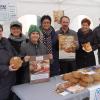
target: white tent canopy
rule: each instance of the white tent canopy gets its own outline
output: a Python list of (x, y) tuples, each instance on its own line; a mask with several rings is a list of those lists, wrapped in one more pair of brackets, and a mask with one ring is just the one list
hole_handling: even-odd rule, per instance
[[(64, 11), (64, 15), (65, 15), (69, 16), (71, 20), (71, 24), (70, 27), (77, 31), (77, 30), (80, 26), (80, 20), (85, 17), (89, 18), (91, 21), (92, 22), (91, 27), (92, 29), (98, 25), (99, 24), (99, 20), (98, 20), (100, 17), (100, 0), (14, 0), (16, 1), (15, 4), (16, 2), (17, 19), (21, 20), (22, 16), (32, 15), (31, 16), (37, 15), (35, 16), (40, 16), (40, 17), (45, 14), (47, 15), (47, 14), (51, 16), (52, 20), (52, 25), (54, 25), (53, 18), (53, 11), (62, 10)], [(5, 33), (6, 36), (8, 36), (9, 32), (9, 22), (6, 22), (6, 23), (2, 21), (1, 23), (3, 23), (5, 28), (6, 28)], [(24, 32), (26, 32), (25, 30)], [(1, 2), (2, 0), (0, 1)]]

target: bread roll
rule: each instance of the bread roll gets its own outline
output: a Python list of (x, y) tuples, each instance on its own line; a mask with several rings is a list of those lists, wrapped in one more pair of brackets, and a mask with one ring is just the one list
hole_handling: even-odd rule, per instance
[(93, 75), (94, 81), (97, 82), (95, 81), (100, 81), (100, 74), (98, 73), (97, 73)]
[(65, 82), (66, 81), (71, 80), (69, 79), (73, 77), (72, 74), (73, 73), (67, 73), (63, 75), (62, 78)]
[(94, 78), (90, 75), (86, 74), (82, 74), (81, 79), (83, 81), (89, 83), (93, 83), (94, 82)]
[(65, 89), (64, 84), (59, 84), (56, 89), (56, 92), (59, 93), (64, 92)]
[(65, 88), (67, 88), (76, 84), (73, 83), (71, 82), (65, 82), (64, 85)]
[(59, 84), (56, 89), (56, 92), (59, 93), (64, 92), (65, 89), (69, 87), (75, 85), (73, 83), (69, 82), (65, 82), (60, 84)]
[(80, 86), (87, 87), (89, 84), (83, 81), (81, 81), (79, 82)]
[(73, 71), (72, 74), (74, 78), (76, 78), (80, 79), (81, 77), (81, 72), (77, 71)]
[(100, 73), (100, 68), (97, 68), (95, 71), (95, 72)]
[(78, 83), (80, 79), (72, 78), (71, 78), (68, 80), (72, 83), (77, 84)]

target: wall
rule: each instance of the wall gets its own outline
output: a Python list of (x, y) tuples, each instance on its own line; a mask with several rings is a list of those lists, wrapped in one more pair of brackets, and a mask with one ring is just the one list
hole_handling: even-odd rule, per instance
[(94, 27), (98, 25), (99, 21), (98, 23), (98, 19), (100, 16), (100, 5), (97, 4), (99, 3), (86, 3), (86, 0), (85, 3), (81, 2), (72, 3), (71, 1), (71, 3), (67, 3), (67, 2), (60, 4), (62, 3), (58, 4), (60, 3), (40, 3), (36, 2), (35, 3), (33, 2), (32, 2), (28, 1), (30, 2), (25, 1), (25, 2), (18, 0), (20, 2), (17, 2), (17, 11), (18, 17), (19, 17), (26, 14), (35, 14), (39, 16), (41, 16), (45, 14), (49, 14), (51, 16), (53, 15), (52, 11), (55, 10), (64, 10), (65, 14), (66, 15), (70, 17), (72, 22), (78, 15), (86, 15), (90, 17), (91, 20), (92, 18), (93, 24)]
[[(41, 3), (34, 1), (36, 2), (32, 2), (35, 0), (32, 1), (32, 0), (27, 1), (29, 0), (25, 1), (21, 0), (16, 0), (17, 10), (17, 16), (18, 18), (24, 15), (31, 14), (36, 14), (37, 16), (41, 16), (45, 14), (49, 14), (52, 18), (53, 16), (53, 10), (64, 10), (65, 15), (69, 16), (71, 19), (71, 28), (72, 28), (77, 31), (77, 26), (78, 22), (74, 20), (78, 17), (76, 16), (82, 15), (86, 15), (90, 17), (90, 18), (93, 22), (93, 26), (96, 27), (99, 23), (98, 19), (100, 16), (100, 4), (92, 2), (86, 2), (90, 0), (84, 0), (84, 2), (81, 0), (76, 0), (74, 1), (72, 0), (73, 1), (69, 0), (70, 1), (72, 2), (65, 2), (61, 3), (51, 2), (47, 2), (49, 3), (45, 2), (44, 3), (40, 2)], [(5, 36), (8, 36), (9, 34), (9, 22), (5, 22), (7, 23), (4, 23), (5, 31)], [(76, 1), (77, 1), (78, 2), (74, 2)], [(66, 1), (68, 0), (66, 0), (64, 0)]]

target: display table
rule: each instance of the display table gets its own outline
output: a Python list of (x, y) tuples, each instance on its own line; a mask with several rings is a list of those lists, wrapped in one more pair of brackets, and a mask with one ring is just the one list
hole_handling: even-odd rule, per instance
[(70, 94), (64, 96), (60, 95), (59, 95), (55, 92), (56, 84), (61, 83), (59, 82), (63, 82), (60, 77), (60, 76), (58, 77), (52, 77), (49, 82), (42, 83), (36, 84), (31, 84), (27, 83), (29, 84), (25, 84), (14, 86), (12, 87), (12, 91), (22, 100), (88, 100), (90, 99), (86, 99), (84, 98), (89, 98), (90, 94), (90, 93), (86, 88), (86, 90), (79, 93), (74, 94), (70, 93)]

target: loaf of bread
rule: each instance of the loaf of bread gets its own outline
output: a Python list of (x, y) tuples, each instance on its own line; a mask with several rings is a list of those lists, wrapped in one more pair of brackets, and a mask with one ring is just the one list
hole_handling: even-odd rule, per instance
[(56, 92), (59, 93), (64, 92), (64, 90), (71, 86), (75, 85), (74, 84), (70, 82), (66, 82), (59, 84), (56, 88)]
[(79, 81), (79, 85), (85, 87), (87, 87), (89, 84), (88, 83), (83, 81)]
[(67, 74), (63, 74), (62, 78), (64, 81), (68, 81), (73, 77), (72, 74), (73, 73), (65, 73)]
[(100, 68), (97, 68), (95, 71), (95, 72), (100, 73)]
[(65, 82), (64, 85), (65, 88), (67, 88), (76, 84), (73, 83), (71, 82)]
[(17, 69), (20, 68), (23, 62), (20, 57), (12, 57), (10, 60), (10, 65), (14, 65), (12, 67), (13, 69)]
[(81, 80), (84, 82), (89, 83), (93, 83), (94, 82), (94, 78), (90, 75), (86, 74), (82, 74), (81, 76)]
[(81, 72), (77, 71), (73, 71), (72, 74), (73, 77), (76, 78), (80, 79), (81, 77)]
[(100, 81), (100, 73), (97, 73), (93, 75), (94, 80), (95, 82)]
[(83, 51), (84, 49), (87, 53), (88, 52), (92, 51), (92, 48), (90, 42), (86, 42), (88, 43), (85, 43), (81, 46), (83, 46)]
[(56, 88), (56, 92), (59, 93), (64, 92), (65, 89), (64, 84), (59, 84)]
[(77, 84), (78, 83), (80, 79), (75, 78), (71, 78), (68, 80), (72, 83)]

